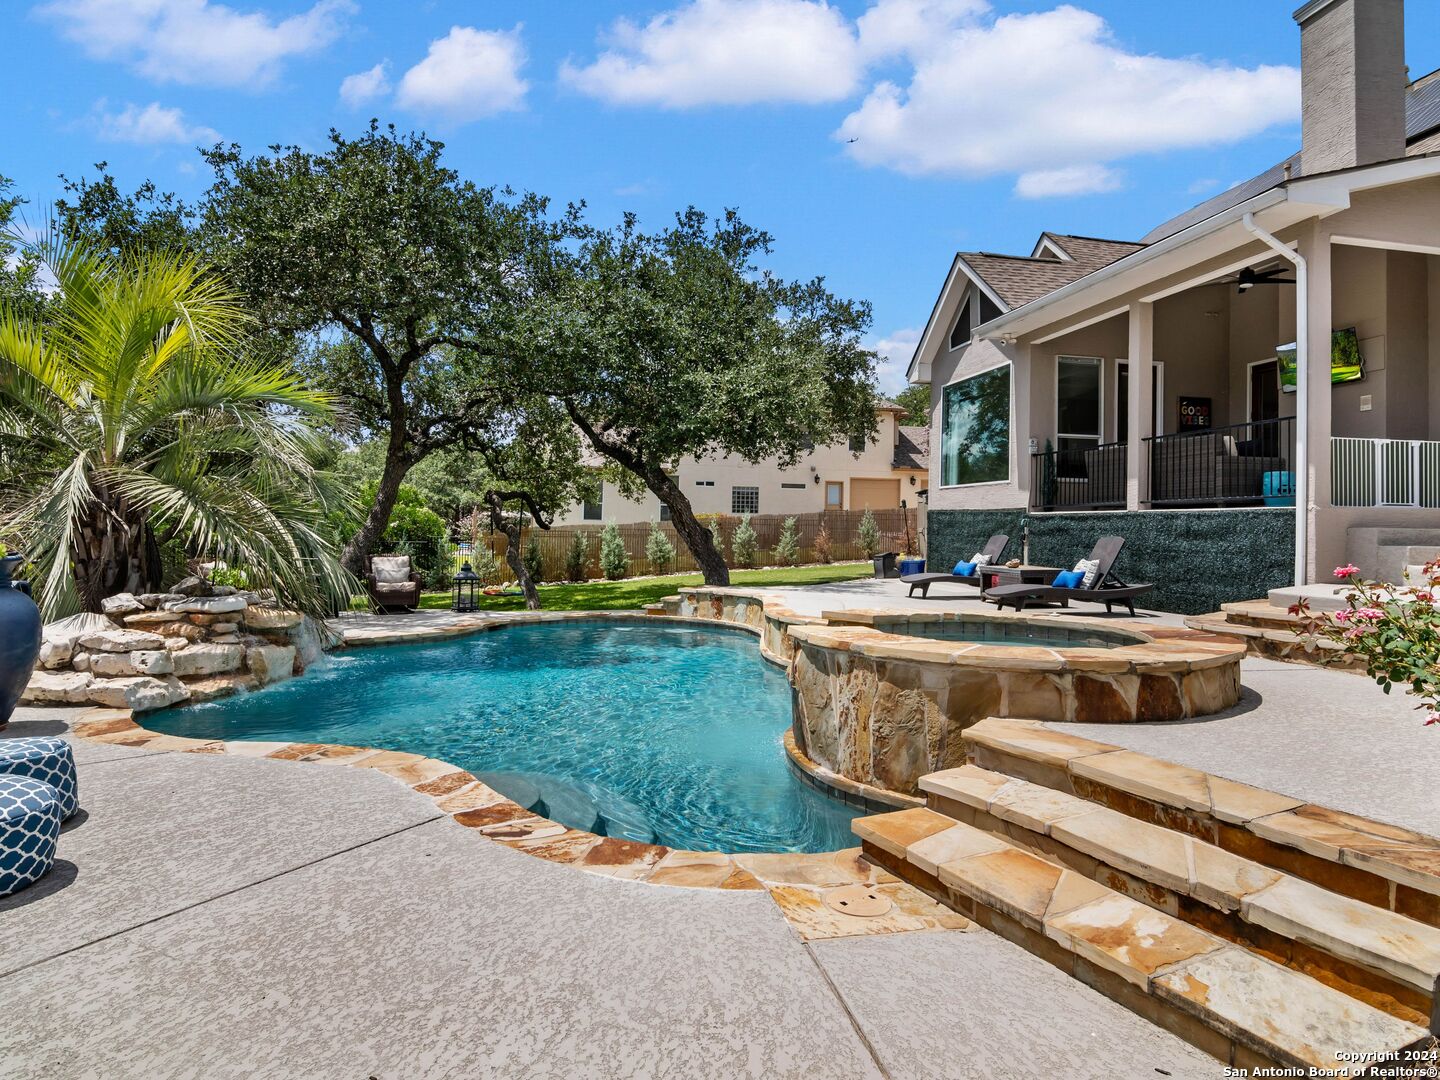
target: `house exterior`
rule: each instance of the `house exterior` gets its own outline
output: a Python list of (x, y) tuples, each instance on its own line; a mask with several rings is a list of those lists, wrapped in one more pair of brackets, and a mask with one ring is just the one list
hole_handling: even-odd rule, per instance
[[(884, 399), (877, 404), (877, 433), (873, 439), (857, 438), (817, 447), (786, 469), (775, 458), (752, 463), (731, 454), (681, 458), (675, 474), (697, 515), (798, 514), (833, 510), (896, 509), (903, 500), (913, 507), (928, 475), (927, 446), (929, 428), (901, 424), (907, 410)], [(613, 482), (603, 482), (600, 502), (574, 505), (555, 524), (614, 523), (623, 524), (668, 520), (668, 510), (650, 491), (635, 499), (624, 496)]]
[(964, 251), (955, 257), (909, 368), (909, 380), (932, 388), (927, 530), (932, 565), (967, 557), (992, 531), (1028, 536), (1030, 561), (1069, 566), (1108, 532), (1127, 537), (1122, 576), (1158, 583), (1157, 606), (1194, 613), (1295, 583), (1332, 582), (1333, 567), (1353, 560), (1366, 574), (1391, 574), (1419, 548), (1440, 549), (1440, 72), (1406, 82), (1402, 0), (1312, 0), (1295, 12), (1301, 38), (1302, 144), (1299, 152), (1262, 174), (1181, 214), (1132, 242), (1047, 233), (1023, 257)]

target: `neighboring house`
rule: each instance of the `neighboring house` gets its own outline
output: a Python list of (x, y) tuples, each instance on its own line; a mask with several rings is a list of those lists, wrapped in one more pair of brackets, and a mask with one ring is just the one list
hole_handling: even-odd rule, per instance
[[(902, 500), (915, 506), (916, 492), (926, 484), (928, 463), (926, 455), (927, 428), (901, 425), (906, 410), (887, 400), (877, 405), (877, 433), (873, 440), (858, 438), (818, 447), (785, 470), (773, 459), (752, 463), (731, 455), (682, 458), (675, 473), (696, 514), (800, 514), (829, 510), (898, 509)], [(624, 497), (612, 482), (604, 482), (600, 502), (577, 505), (557, 519), (557, 524), (628, 523), (668, 520), (668, 511), (651, 492), (635, 500)]]
[(1136, 243), (1044, 232), (1030, 255), (957, 254), (909, 368), (909, 379), (932, 387), (932, 447), (927, 516), (932, 564), (967, 556), (994, 530), (1019, 535), (1026, 517), (1033, 560), (1069, 565), (1102, 533), (1126, 535), (1125, 576), (1161, 582), (1163, 607), (1203, 611), (1294, 582), (1330, 582), (1335, 565), (1355, 560), (1366, 573), (1390, 572), (1410, 547), (1440, 544), (1440, 153), (1440, 72), (1406, 84), (1402, 0), (1313, 0), (1301, 7), (1302, 150), (1270, 170), (1158, 226)]

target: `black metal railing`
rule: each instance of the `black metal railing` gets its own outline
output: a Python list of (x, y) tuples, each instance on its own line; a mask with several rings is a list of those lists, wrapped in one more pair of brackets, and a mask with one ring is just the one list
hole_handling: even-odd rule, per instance
[(1294, 506), (1295, 481), (1294, 470), (1295, 425), (1293, 416), (1151, 437), (1144, 440), (1150, 464), (1149, 503), (1152, 507), (1261, 506)]
[(1126, 507), (1127, 443), (1115, 442), (1083, 448), (1051, 449), (1032, 454), (1031, 509), (1039, 511), (1121, 509)]

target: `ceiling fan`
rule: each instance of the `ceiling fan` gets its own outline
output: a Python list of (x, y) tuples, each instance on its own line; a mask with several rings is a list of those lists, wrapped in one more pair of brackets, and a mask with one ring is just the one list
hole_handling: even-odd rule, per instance
[(1269, 285), (1296, 284), (1295, 279), (1283, 277), (1285, 270), (1279, 267), (1260, 271), (1248, 267), (1241, 270), (1236, 278), (1237, 292), (1244, 293), (1258, 285)]

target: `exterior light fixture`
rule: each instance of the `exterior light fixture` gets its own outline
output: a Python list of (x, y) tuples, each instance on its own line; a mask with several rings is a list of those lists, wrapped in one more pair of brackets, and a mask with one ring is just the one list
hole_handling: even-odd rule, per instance
[(817, 473), (813, 477), (814, 483), (818, 486), (821, 482), (821, 476)]

